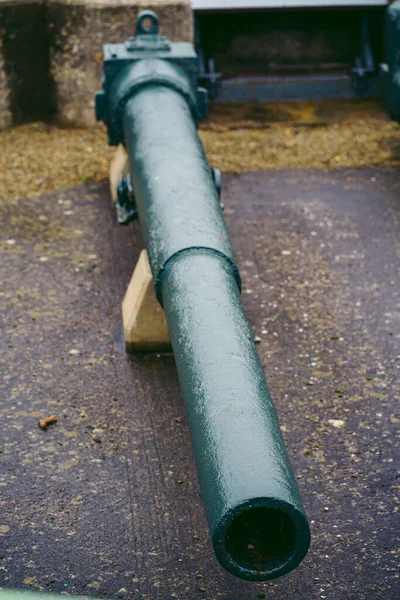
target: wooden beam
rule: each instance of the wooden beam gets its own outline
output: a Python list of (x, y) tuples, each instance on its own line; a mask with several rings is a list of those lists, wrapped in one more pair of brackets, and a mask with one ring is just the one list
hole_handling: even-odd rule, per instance
[(146, 250), (142, 250), (134, 271), (122, 304), (122, 311), (126, 351), (130, 353), (139, 352), (171, 352), (171, 347), (165, 314), (156, 297), (151, 271)]

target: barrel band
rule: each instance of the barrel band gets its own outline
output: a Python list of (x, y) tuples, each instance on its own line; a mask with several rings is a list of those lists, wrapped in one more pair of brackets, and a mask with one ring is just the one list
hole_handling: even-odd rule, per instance
[(155, 280), (155, 288), (157, 299), (163, 308), (162, 291), (163, 282), (173, 264), (184, 254), (193, 254), (204, 253), (213, 255), (218, 258), (223, 260), (228, 266), (240, 292), (241, 292), (242, 286), (241, 278), (239, 270), (235, 262), (228, 256), (222, 252), (214, 248), (199, 246), (191, 246), (180, 250), (171, 255), (165, 262), (159, 271)]

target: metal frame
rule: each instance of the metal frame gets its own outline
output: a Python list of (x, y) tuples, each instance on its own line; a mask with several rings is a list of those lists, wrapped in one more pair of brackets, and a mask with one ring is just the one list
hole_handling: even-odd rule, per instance
[[(377, 68), (370, 41), (369, 28), (369, 8), (388, 5), (387, 0), (227, 0), (192, 0), (192, 7), (196, 13), (215, 11), (244, 11), (286, 8), (301, 9), (308, 7), (312, 9), (325, 8), (357, 8), (364, 9), (361, 30), (360, 54), (354, 58), (354, 65), (347, 76), (343, 74), (328, 74), (329, 90), (324, 87), (328, 97), (377, 96), (378, 92), (372, 81), (377, 72)], [(198, 61), (199, 84), (207, 88), (211, 100), (226, 102), (248, 101), (261, 101), (320, 98), (321, 94), (319, 87), (324, 78), (319, 75), (287, 76), (238, 77), (222, 82), (222, 75), (218, 71), (213, 58), (206, 60), (202, 46), (198, 20), (195, 16), (195, 44)]]
[(191, 4), (194, 11), (198, 12), (202, 11), (247, 10), (262, 9), (285, 8), (322, 8), (365, 7), (376, 7), (388, 5), (388, 0), (191, 0)]

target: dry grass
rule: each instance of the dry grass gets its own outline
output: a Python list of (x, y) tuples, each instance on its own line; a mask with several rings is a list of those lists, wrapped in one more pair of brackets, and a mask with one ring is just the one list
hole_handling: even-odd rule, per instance
[(90, 180), (99, 180), (107, 177), (109, 164), (114, 150), (108, 147), (104, 128), (97, 128), (90, 130), (71, 130), (61, 129), (41, 123), (35, 123), (21, 126), (0, 132), (0, 196), (3, 200), (34, 195), (78, 185)]
[[(383, 111), (375, 101), (323, 101), (274, 104), (242, 105), (214, 105), (210, 119), (202, 125), (200, 132), (210, 163), (226, 171), (236, 172), (283, 168), (315, 168), (377, 166), (400, 166), (400, 129), (398, 125), (387, 120)], [(109, 164), (114, 149), (107, 146), (105, 130), (101, 127), (90, 130), (64, 130), (45, 124), (35, 123), (0, 132), (0, 197), (5, 201), (78, 185), (90, 180), (100, 180), (107, 177)]]

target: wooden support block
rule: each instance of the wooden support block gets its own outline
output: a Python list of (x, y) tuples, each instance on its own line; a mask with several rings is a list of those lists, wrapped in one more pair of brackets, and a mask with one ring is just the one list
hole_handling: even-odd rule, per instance
[(113, 158), (111, 162), (109, 174), (111, 196), (113, 204), (117, 202), (117, 185), (119, 180), (122, 175), (125, 176), (129, 173), (129, 166), (128, 155), (126, 149), (121, 143), (117, 148)]
[(142, 250), (122, 304), (122, 312), (126, 349), (127, 353), (156, 351), (171, 352), (171, 346), (165, 314), (156, 297), (151, 271), (146, 250)]

